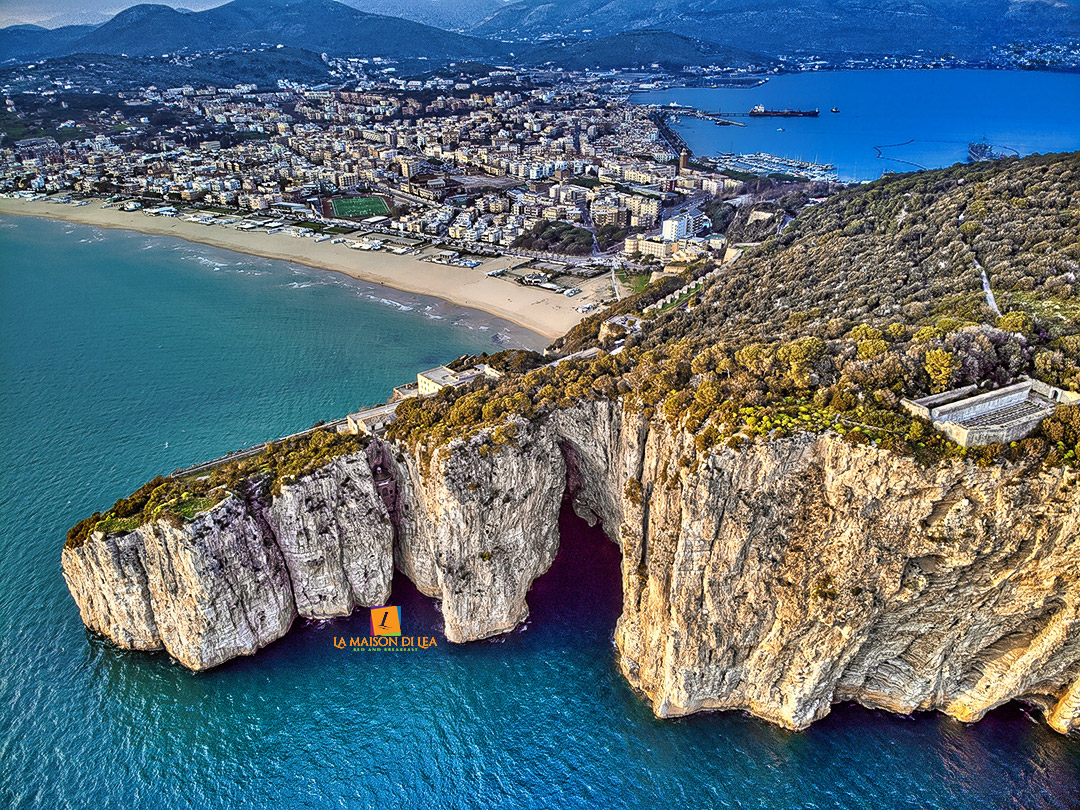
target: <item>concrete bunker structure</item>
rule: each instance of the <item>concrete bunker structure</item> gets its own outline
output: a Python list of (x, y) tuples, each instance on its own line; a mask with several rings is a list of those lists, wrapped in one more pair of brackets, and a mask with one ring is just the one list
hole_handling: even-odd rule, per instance
[(981, 392), (977, 386), (971, 385), (914, 400), (904, 399), (900, 402), (907, 412), (932, 422), (934, 428), (959, 445), (965, 447), (1006, 444), (1026, 437), (1035, 430), (1043, 418), (1052, 414), (1059, 404), (1080, 404), (1080, 394), (1067, 391), (1030, 378), (1023, 378), (1016, 383), (994, 390)]

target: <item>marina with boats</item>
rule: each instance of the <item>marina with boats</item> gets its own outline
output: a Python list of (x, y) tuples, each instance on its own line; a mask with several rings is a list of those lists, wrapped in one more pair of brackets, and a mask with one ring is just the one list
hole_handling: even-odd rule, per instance
[(719, 171), (735, 172), (762, 176), (781, 175), (823, 182), (834, 182), (838, 180), (836, 168), (833, 164), (808, 161), (780, 156), (764, 152), (756, 152), (748, 154), (722, 153), (712, 157), (699, 157), (695, 160), (714, 167)]
[[(790, 158), (760, 151), (746, 154), (730, 153), (721, 153), (714, 156), (697, 156), (695, 159), (718, 170), (759, 176), (782, 175), (829, 182), (839, 179), (834, 164)], [(746, 113), (733, 113), (711, 112), (672, 102), (666, 105), (648, 105), (649, 115), (657, 125), (663, 137), (674, 150), (681, 151), (687, 148), (685, 140), (674, 128), (683, 116), (709, 121), (721, 126), (747, 127), (745, 123), (729, 120), (726, 116), (735, 115), (758, 117), (772, 116), (785, 117), (816, 117), (819, 111), (778, 110), (770, 111), (759, 105)]]

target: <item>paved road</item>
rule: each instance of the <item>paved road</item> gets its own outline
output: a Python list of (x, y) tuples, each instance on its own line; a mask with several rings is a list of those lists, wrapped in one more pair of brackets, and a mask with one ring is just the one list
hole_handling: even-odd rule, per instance
[(975, 264), (976, 268), (980, 270), (983, 289), (986, 296), (987, 304), (995, 313), (999, 317), (1001, 317), (1001, 313), (998, 307), (987, 276), (985, 271), (976, 259)]

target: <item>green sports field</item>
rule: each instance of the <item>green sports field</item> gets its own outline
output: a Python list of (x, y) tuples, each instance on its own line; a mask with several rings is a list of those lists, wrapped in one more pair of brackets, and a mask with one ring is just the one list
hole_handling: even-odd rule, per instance
[(334, 199), (332, 202), (335, 216), (347, 218), (365, 218), (378, 215), (384, 215), (388, 213), (388, 209), (384, 201), (378, 197), (356, 197), (350, 198)]

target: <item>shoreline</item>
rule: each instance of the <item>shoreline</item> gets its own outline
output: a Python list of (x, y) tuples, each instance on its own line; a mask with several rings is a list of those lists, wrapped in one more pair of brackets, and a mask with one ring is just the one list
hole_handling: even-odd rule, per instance
[[(474, 309), (517, 325), (550, 343), (586, 317), (574, 309), (584, 300), (592, 300), (592, 295), (581, 295), (572, 299), (485, 275), (490, 270), (513, 266), (523, 260), (509, 255), (485, 260), (480, 268), (467, 268), (422, 261), (416, 256), (401, 256), (381, 251), (358, 251), (339, 244), (259, 231), (241, 231), (214, 225), (209, 226), (174, 218), (146, 216), (142, 213), (100, 208), (101, 199), (82, 206), (0, 197), (0, 215), (29, 216), (107, 228), (127, 230), (149, 235), (173, 236), (189, 242), (341, 273), (350, 277), (403, 292), (433, 297), (457, 306)], [(348, 239), (360, 238), (363, 228)]]

